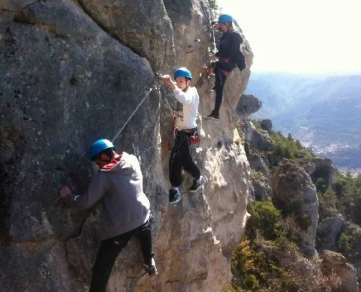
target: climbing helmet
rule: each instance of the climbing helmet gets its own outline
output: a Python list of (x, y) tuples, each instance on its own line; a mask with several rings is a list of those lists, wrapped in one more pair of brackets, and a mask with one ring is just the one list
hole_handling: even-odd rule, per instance
[(179, 68), (175, 71), (174, 76), (175, 80), (178, 77), (184, 77), (188, 79), (192, 80), (192, 74), (187, 68), (183, 67)]
[(233, 17), (229, 15), (225, 14), (223, 14), (219, 16), (218, 21), (219, 24), (232, 23), (233, 21)]
[(114, 148), (114, 146), (112, 142), (106, 139), (99, 139), (92, 144), (89, 150), (89, 158), (90, 160), (94, 160), (94, 159), (98, 154), (107, 149)]

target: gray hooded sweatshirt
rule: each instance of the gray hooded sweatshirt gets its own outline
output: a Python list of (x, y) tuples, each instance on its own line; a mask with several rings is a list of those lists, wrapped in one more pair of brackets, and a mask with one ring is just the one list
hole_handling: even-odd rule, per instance
[(70, 194), (66, 199), (66, 203), (71, 206), (83, 209), (90, 207), (102, 198), (102, 208), (103, 234), (102, 239), (105, 239), (117, 236), (132, 230), (147, 222), (150, 214), (150, 203), (143, 191), (143, 179), (138, 159), (133, 155), (123, 152), (121, 156), (115, 159), (95, 174), (88, 188), (88, 191), (83, 195)]

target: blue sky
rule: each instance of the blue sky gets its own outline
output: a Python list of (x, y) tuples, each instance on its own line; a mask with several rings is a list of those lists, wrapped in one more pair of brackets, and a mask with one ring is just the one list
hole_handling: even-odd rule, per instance
[(218, 0), (218, 5), (222, 8), (222, 12), (233, 15), (244, 32), (254, 52), (255, 57), (252, 69), (256, 71), (269, 71), (303, 73), (338, 73), (361, 72), (361, 0), (301, 0)]

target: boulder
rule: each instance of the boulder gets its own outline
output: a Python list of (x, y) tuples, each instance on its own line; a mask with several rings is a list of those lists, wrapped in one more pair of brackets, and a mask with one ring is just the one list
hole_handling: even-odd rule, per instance
[(236, 110), (241, 119), (246, 119), (252, 114), (256, 112), (262, 107), (262, 103), (259, 99), (254, 96), (250, 94), (243, 94), (238, 102)]

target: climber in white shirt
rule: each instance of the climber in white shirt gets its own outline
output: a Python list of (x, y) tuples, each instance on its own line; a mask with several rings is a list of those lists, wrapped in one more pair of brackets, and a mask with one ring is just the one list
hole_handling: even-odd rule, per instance
[(172, 187), (169, 192), (169, 200), (170, 204), (175, 204), (181, 200), (181, 196), (180, 187), (182, 178), (181, 174), (182, 168), (188, 172), (193, 178), (193, 183), (189, 190), (191, 192), (195, 192), (207, 181), (201, 174), (199, 169), (193, 160), (190, 151), (190, 145), (197, 143), (200, 141), (197, 131), (197, 127), (196, 120), (198, 116), (199, 96), (196, 88), (190, 86), (192, 78), (191, 72), (186, 68), (183, 67), (176, 70), (174, 75), (175, 83), (169, 75), (164, 75), (163, 79), (167, 86), (173, 90), (175, 97), (183, 106), (182, 110), (176, 113), (175, 133), (176, 133), (174, 146), (172, 148), (169, 163), (169, 176)]

